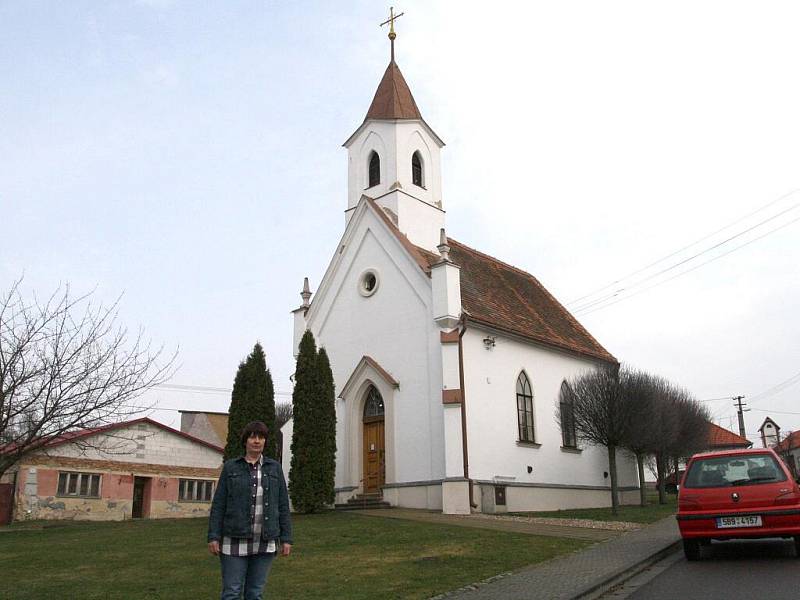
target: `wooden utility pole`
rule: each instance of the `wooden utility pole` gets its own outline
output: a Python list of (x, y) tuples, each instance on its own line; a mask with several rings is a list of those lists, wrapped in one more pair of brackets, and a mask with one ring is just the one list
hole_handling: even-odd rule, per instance
[(741, 401), (746, 397), (741, 395), (740, 395), (732, 398), (735, 402), (734, 406), (738, 407), (737, 413), (738, 413), (739, 432), (740, 436), (746, 439), (746, 435), (744, 421), (743, 412), (750, 410), (742, 407), (747, 405)]

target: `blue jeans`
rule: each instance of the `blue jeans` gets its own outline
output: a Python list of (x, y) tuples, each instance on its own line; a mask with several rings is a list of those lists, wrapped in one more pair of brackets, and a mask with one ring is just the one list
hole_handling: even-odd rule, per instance
[(276, 553), (270, 553), (239, 557), (220, 554), (222, 571), (222, 587), (221, 600), (239, 600), (244, 593), (244, 600), (262, 600), (262, 591), (265, 584)]

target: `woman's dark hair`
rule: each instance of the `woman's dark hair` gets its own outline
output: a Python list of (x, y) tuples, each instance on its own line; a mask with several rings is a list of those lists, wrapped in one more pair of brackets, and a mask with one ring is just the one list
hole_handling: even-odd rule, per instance
[(247, 441), (251, 435), (255, 434), (266, 439), (267, 438), (268, 430), (267, 426), (261, 421), (252, 421), (245, 426), (241, 433), (240, 439), (242, 446), (246, 446)]

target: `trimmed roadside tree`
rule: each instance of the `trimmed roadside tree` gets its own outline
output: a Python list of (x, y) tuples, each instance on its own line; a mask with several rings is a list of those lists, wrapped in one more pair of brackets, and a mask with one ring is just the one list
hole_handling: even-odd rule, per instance
[(653, 377), (645, 372), (623, 368), (620, 373), (619, 380), (621, 391), (621, 400), (626, 414), (636, 415), (626, 433), (623, 446), (636, 456), (640, 491), (640, 506), (647, 506), (647, 499), (644, 475), (644, 461), (649, 452), (653, 431), (658, 425), (654, 419), (653, 406), (655, 401), (654, 396)]
[(654, 425), (649, 436), (648, 451), (654, 456), (658, 484), (659, 504), (667, 503), (665, 482), (670, 470), (674, 469), (677, 483), (677, 464), (679, 460), (706, 448), (708, 439), (709, 415), (706, 408), (693, 399), (687, 391), (671, 383), (664, 378), (651, 376), (650, 384), (653, 401), (651, 412)]
[(573, 380), (568, 387), (568, 391), (573, 409), (574, 424), (577, 436), (588, 444), (605, 446), (608, 452), (612, 507), (613, 514), (617, 514), (619, 504), (616, 459), (616, 449), (622, 447), (628, 433), (632, 416), (623, 400), (618, 375), (618, 369), (610, 367), (603, 367), (585, 374)]
[(250, 421), (262, 421), (267, 426), (269, 433), (263, 454), (271, 458), (277, 458), (277, 437), (275, 423), (274, 389), (271, 375), (266, 366), (266, 359), (262, 346), (257, 341), (253, 350), (239, 366), (234, 381), (228, 419), (228, 432), (224, 455), (225, 460), (241, 456), (243, 451), (240, 439), (241, 431)]

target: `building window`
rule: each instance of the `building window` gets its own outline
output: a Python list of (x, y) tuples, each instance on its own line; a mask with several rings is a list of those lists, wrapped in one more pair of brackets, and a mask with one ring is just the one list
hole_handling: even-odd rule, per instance
[(559, 403), (560, 405), (560, 420), (562, 432), (562, 443), (564, 448), (577, 448), (577, 440), (575, 428), (574, 408), (572, 391), (568, 383), (564, 381), (561, 387)]
[(370, 155), (369, 161), (368, 176), (368, 187), (372, 187), (380, 183), (380, 160), (377, 152), (373, 151)]
[(188, 502), (209, 502), (212, 500), (214, 488), (214, 482), (209, 480), (179, 479), (179, 501)]
[(359, 291), (362, 296), (368, 297), (374, 294), (378, 288), (379, 284), (379, 278), (377, 272), (371, 269), (369, 269), (362, 274), (359, 279)]
[(371, 385), (368, 391), (363, 413), (364, 422), (369, 422), (375, 420), (383, 420), (385, 412), (384, 402), (380, 393), (375, 386)]
[(100, 485), (101, 475), (88, 473), (59, 472), (57, 496), (67, 496), (91, 498), (100, 498)]
[(412, 183), (420, 187), (424, 187), (423, 170), (422, 160), (419, 152), (415, 151), (412, 156)]
[(524, 372), (521, 372), (517, 380), (516, 389), (519, 441), (530, 442), (535, 442), (534, 431), (533, 408), (533, 398), (530, 383)]

